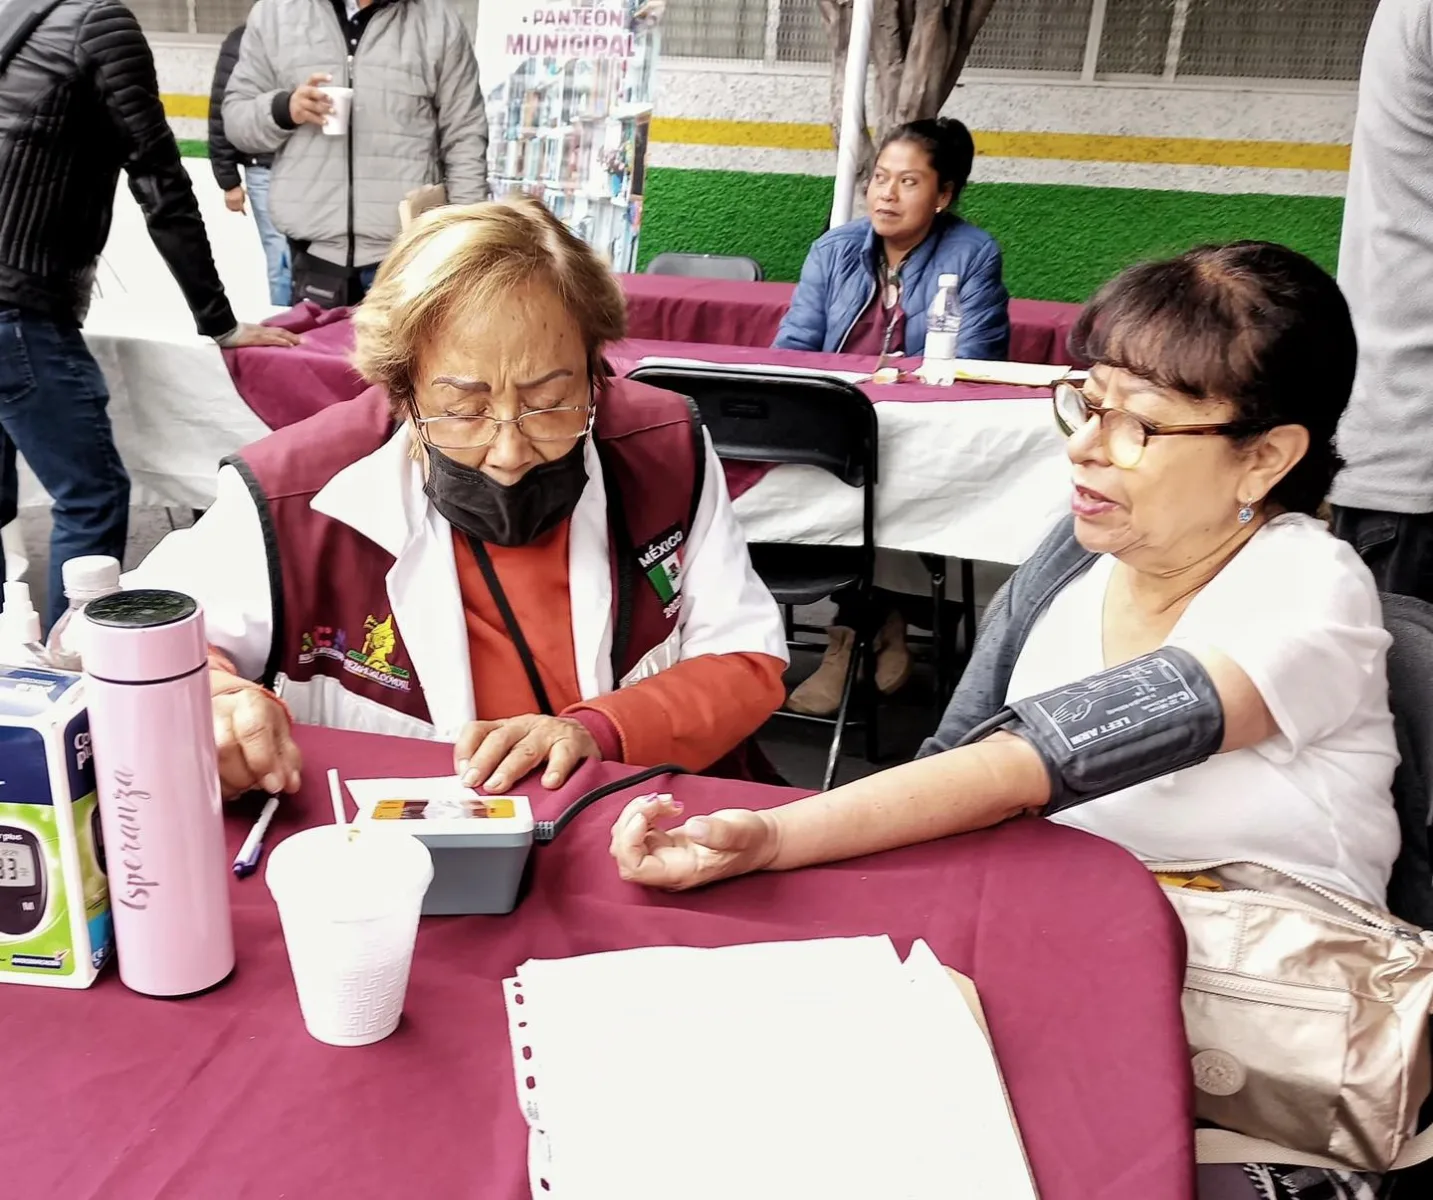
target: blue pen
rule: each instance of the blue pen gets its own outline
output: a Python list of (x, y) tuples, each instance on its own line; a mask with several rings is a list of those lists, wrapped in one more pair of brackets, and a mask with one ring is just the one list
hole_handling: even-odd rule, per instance
[(255, 871), (263, 853), (263, 840), (270, 824), (279, 806), (279, 798), (271, 795), (264, 805), (261, 813), (241, 847), (232, 867), (233, 873), (240, 878), (248, 877)]

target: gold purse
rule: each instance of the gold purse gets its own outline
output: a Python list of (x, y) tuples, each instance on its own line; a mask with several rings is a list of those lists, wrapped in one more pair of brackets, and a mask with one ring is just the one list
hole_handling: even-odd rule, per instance
[(1196, 1116), (1220, 1128), (1198, 1131), (1199, 1159), (1204, 1162), (1261, 1161), (1382, 1172), (1433, 1157), (1433, 1131), (1412, 1137), (1421, 1104), (1430, 1092), (1429, 1014), (1433, 1004), (1433, 932), (1416, 929), (1371, 906), (1266, 864), (1227, 860), (1151, 866), (1186, 929), (1189, 956), (1182, 1005), (1196, 1091)]

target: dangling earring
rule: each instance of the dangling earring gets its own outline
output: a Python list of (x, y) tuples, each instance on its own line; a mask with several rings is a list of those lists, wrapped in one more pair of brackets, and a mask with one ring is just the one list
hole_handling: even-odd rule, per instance
[(1252, 521), (1254, 516), (1253, 501), (1245, 501), (1237, 512), (1237, 519), (1241, 525), (1247, 525)]

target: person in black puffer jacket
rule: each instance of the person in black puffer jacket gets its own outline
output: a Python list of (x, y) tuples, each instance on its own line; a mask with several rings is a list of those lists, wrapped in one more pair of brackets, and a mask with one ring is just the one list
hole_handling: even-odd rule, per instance
[(274, 228), (268, 212), (269, 179), (273, 158), (272, 154), (250, 154), (239, 150), (224, 136), (223, 101), (229, 78), (238, 59), (245, 26), (241, 24), (226, 37), (220, 48), (211, 89), (208, 122), (209, 158), (216, 181), (224, 192), (226, 205), (231, 212), (243, 214), (247, 200), (251, 207), (265, 253), (271, 303), (287, 307), (292, 301), (287, 239)]
[[(122, 558), (126, 546), (129, 481), (112, 439), (106, 382), (81, 333), (100, 255), (108, 236), (119, 172), (125, 170), (154, 242), (189, 302), (199, 331), (224, 345), (293, 344), (293, 334), (237, 323), (216, 270), (195, 195), (164, 113), (152, 53), (131, 10), (115, 0), (60, 0), (38, 23), (0, 74), (0, 435), (22, 454), (54, 501), (48, 603), (51, 622), (65, 610), (60, 568), (68, 558), (96, 553)], [(41, 9), (32, 0), (2, 0), (0, 25), (11, 26), (18, 5)], [(0, 465), (11, 460), (12, 448), (0, 444)], [(14, 473), (6, 470), (0, 492), (10, 491)]]

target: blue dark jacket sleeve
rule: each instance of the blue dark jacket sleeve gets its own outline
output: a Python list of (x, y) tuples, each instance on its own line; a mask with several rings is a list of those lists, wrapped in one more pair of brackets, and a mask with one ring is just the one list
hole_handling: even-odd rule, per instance
[(1002, 257), (999, 245), (992, 239), (978, 256), (962, 280), (960, 288), (961, 322), (958, 351), (959, 357), (984, 360), (1004, 360), (1008, 358), (1010, 339), (1010, 324), (1008, 312), (1009, 294), (1003, 282)]
[(773, 345), (777, 348), (820, 352), (824, 347), (831, 285), (831, 246), (823, 239), (813, 244), (803, 267), (801, 278), (787, 313), (782, 321)]

